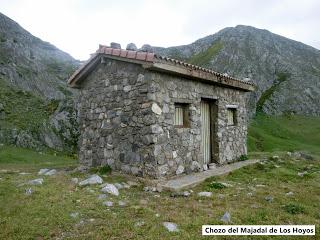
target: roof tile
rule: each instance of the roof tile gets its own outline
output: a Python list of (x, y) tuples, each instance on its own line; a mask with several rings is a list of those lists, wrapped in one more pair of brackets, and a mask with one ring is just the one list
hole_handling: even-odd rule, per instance
[(153, 63), (158, 62), (173, 65), (179, 65), (189, 71), (189, 74), (194, 74), (195, 70), (199, 76), (203, 76), (203, 74), (208, 74), (216, 76), (219, 82), (225, 81), (225, 83), (229, 83), (234, 81), (238, 83), (249, 85), (255, 85), (249, 82), (237, 79), (214, 71), (210, 69), (208, 69), (185, 62), (178, 60), (154, 54), (155, 53), (135, 51), (121, 49), (117, 49), (102, 45), (99, 45), (99, 48), (94, 56), (88, 60), (88, 62), (78, 69), (70, 78), (69, 83), (84, 69), (86, 64), (89, 64), (89, 62), (99, 54), (103, 54), (122, 57), (120, 58), (135, 59), (141, 61), (149, 62)]
[(131, 59), (135, 59), (136, 57), (137, 51), (128, 51), (127, 58)]
[(115, 56), (120, 56), (121, 49), (112, 49), (112, 55)]
[(145, 52), (137, 52), (136, 58), (137, 60), (141, 60), (145, 61), (146, 59), (147, 53)]

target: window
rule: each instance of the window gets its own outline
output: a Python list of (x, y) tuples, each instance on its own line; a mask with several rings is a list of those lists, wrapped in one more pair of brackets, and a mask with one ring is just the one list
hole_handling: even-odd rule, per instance
[(235, 108), (227, 108), (227, 122), (229, 126), (233, 126), (237, 124), (237, 116), (236, 116), (237, 114), (236, 113), (237, 109)]
[(189, 108), (189, 104), (179, 103), (175, 103), (175, 108), (174, 121), (174, 125), (177, 127), (182, 127), (180, 128), (186, 127), (184, 128), (189, 127), (189, 112), (188, 114)]

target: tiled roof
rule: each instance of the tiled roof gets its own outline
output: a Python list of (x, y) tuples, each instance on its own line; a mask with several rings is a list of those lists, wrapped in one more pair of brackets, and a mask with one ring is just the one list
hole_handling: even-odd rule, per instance
[(174, 59), (158, 55), (154, 53), (128, 50), (111, 48), (107, 46), (99, 45), (99, 49), (93, 54), (92, 54), (91, 58), (87, 61), (69, 78), (68, 83), (71, 85), (73, 85), (88, 72), (92, 65), (100, 61), (100, 56), (106, 56), (114, 57), (120, 60), (127, 61), (134, 61), (138, 63), (142, 63), (150, 64), (150, 69), (156, 69), (163, 68), (158, 66), (160, 64), (174, 67), (182, 70), (180, 71), (173, 70), (170, 68), (166, 68), (166, 72), (173, 72), (188, 76), (195, 78), (204, 79), (212, 78), (213, 75), (217, 79), (217, 83), (224, 85), (229, 85), (230, 87), (234, 87), (242, 89), (249, 91), (253, 91), (255, 85), (251, 82), (246, 81), (231, 77), (225, 74), (222, 74), (215, 71)]

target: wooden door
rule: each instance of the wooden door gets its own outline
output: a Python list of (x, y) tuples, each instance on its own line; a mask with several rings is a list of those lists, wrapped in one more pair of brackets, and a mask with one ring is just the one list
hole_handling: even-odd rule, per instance
[(201, 121), (201, 151), (203, 155), (203, 164), (209, 164), (211, 161), (212, 156), (211, 131), (210, 105), (209, 102), (205, 101), (201, 101), (200, 105)]

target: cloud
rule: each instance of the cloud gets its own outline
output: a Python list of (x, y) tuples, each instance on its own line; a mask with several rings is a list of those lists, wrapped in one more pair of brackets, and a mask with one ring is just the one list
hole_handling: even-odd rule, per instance
[(97, 0), (88, 1), (84, 0), (57, 0), (53, 1), (39, 0), (2, 0), (1, 5), (2, 12), (16, 21), (26, 29), (36, 36), (55, 45), (61, 49), (80, 59), (87, 59), (90, 53), (95, 51), (99, 43), (108, 44), (112, 41), (120, 42), (124, 48), (128, 42), (133, 42), (140, 46), (145, 43), (165, 47), (190, 43), (202, 37), (215, 33), (223, 28), (242, 24), (267, 29), (273, 32), (302, 42), (320, 48), (320, 33), (317, 29), (320, 21), (320, 2), (315, 0), (294, 1), (284, 0), (258, 1), (250, 0), (234, 1), (230, 0), (226, 1), (218, 0), (214, 1), (204, 0), (178, 0), (174, 1), (164, 0), (153, 1), (141, 0), (136, 1), (124, 0), (113, 1)]

